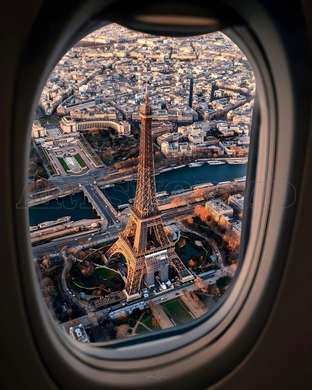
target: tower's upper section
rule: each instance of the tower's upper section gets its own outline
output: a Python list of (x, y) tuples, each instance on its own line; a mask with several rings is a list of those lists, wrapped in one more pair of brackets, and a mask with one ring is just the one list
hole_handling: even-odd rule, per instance
[(144, 116), (150, 116), (152, 113), (152, 111), (150, 99), (148, 94), (147, 87), (145, 93), (144, 101), (140, 107), (140, 114)]
[(150, 100), (146, 91), (144, 102), (140, 108), (141, 125), (138, 167), (136, 193), (134, 201), (133, 209), (138, 217), (145, 218), (153, 216), (159, 213), (157, 205), (156, 194), (156, 188), (155, 181), (153, 144), (152, 135), (152, 110)]

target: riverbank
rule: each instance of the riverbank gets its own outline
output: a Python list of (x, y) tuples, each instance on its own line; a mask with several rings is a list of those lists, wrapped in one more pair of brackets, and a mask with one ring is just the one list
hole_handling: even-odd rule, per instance
[[(216, 184), (222, 182), (230, 181), (245, 176), (247, 171), (247, 164), (232, 164), (212, 165), (204, 164), (202, 165), (193, 167), (185, 166), (181, 166), (178, 168), (164, 171), (156, 176), (156, 187), (158, 193), (165, 192), (175, 193), (192, 188), (193, 186), (208, 183)], [(102, 189), (105, 195), (116, 209), (121, 205), (129, 203), (129, 200), (134, 198), (135, 195), (136, 183), (134, 179), (128, 181), (116, 183), (111, 186), (104, 186)]]
[[(194, 186), (206, 183), (216, 184), (222, 182), (231, 181), (246, 175), (247, 168), (246, 164), (233, 164), (214, 165), (205, 164), (193, 167), (185, 166), (160, 173), (156, 177), (156, 185), (158, 193), (162, 192), (175, 193), (190, 189)], [(53, 220), (66, 216), (70, 216), (73, 221), (84, 219), (93, 219), (97, 216), (90, 205), (81, 192), (72, 195), (52, 200), (49, 202), (37, 205), (29, 208), (30, 225), (37, 225), (42, 222)], [(103, 187), (102, 191), (114, 207), (117, 209), (119, 205), (126, 204), (135, 196), (136, 182), (132, 176), (132, 180), (117, 183), (110, 187)]]

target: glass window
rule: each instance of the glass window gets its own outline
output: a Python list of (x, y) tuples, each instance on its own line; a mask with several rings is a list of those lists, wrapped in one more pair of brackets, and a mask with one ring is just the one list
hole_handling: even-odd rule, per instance
[(191, 323), (213, 311), (232, 285), (241, 262), (240, 248), (252, 114), (255, 92), (255, 81), (252, 69), (245, 55), (227, 36), (220, 32), (181, 38), (149, 35), (129, 30), (116, 24), (109, 24), (86, 36), (64, 55), (50, 75), (42, 92), (33, 123), (29, 169), (29, 204), (30, 236), (42, 296), (59, 327), (73, 339), (83, 343), (103, 342), (149, 334)]

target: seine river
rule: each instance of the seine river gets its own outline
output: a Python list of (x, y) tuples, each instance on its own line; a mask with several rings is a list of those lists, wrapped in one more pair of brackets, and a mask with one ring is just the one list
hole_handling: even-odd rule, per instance
[[(219, 182), (232, 180), (246, 175), (247, 165), (232, 165), (226, 164), (213, 166), (205, 164), (201, 166), (193, 168), (185, 167), (165, 172), (156, 176), (156, 186), (158, 192), (167, 191), (171, 192), (182, 189), (187, 189), (194, 185), (210, 182), (215, 184)], [(71, 216), (72, 220), (77, 220), (85, 218), (96, 218), (96, 214), (81, 192), (72, 196), (66, 197), (51, 201), (47, 203), (29, 208), (30, 225), (36, 225), (42, 222), (59, 218), (65, 216)], [(131, 180), (130, 182), (120, 183), (103, 191), (115, 207), (121, 204), (128, 203), (128, 200), (134, 197), (136, 182)]]
[[(170, 192), (189, 188), (194, 185), (206, 183), (210, 182), (214, 184), (224, 181), (229, 181), (246, 175), (247, 165), (227, 165), (229, 164), (211, 166), (213, 165), (205, 164), (199, 167), (185, 167), (165, 172), (156, 176), (156, 182), (157, 192), (167, 191)], [(115, 207), (121, 204), (129, 203), (127, 201), (135, 196), (136, 181), (130, 181), (128, 182), (116, 184), (114, 187), (107, 188), (103, 190), (105, 194), (114, 206)]]
[(62, 217), (67, 216), (71, 216), (72, 220), (74, 221), (86, 218), (88, 219), (97, 217), (96, 213), (95, 213), (87, 200), (84, 196), (82, 192), (69, 196), (53, 200), (47, 203), (42, 204), (29, 208), (29, 221), (31, 226), (36, 225), (42, 222), (51, 220), (55, 220)]

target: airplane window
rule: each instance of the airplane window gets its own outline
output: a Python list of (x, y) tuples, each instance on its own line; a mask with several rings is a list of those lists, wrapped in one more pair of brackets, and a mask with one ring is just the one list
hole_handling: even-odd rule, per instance
[(239, 253), (245, 214), (244, 201), (255, 87), (253, 70), (244, 53), (222, 32), (179, 38), (151, 35), (130, 30), (113, 23), (99, 29), (83, 38), (65, 54), (51, 73), (41, 94), (32, 127), (29, 167), (29, 227), (34, 261), (42, 296), (58, 327), (71, 338), (82, 343), (109, 342), (154, 334), (188, 325), (211, 314), (235, 283), (235, 278), (244, 259)]

